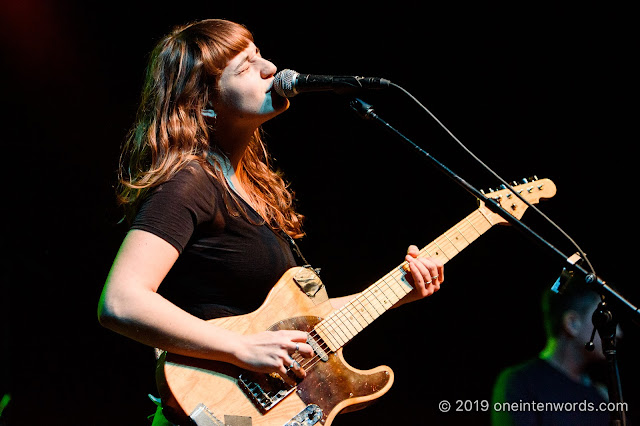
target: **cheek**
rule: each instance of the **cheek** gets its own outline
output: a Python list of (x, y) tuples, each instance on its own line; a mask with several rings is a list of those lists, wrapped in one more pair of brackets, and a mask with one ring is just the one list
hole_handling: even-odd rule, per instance
[(244, 115), (244, 114), (259, 113), (263, 110), (265, 101), (265, 94), (251, 89), (248, 86), (243, 88), (229, 89), (221, 93), (221, 100), (227, 110)]

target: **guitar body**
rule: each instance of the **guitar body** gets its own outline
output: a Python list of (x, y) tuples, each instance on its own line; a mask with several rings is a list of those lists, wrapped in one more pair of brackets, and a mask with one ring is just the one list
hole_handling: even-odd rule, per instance
[[(384, 365), (368, 371), (360, 371), (347, 364), (342, 355), (342, 349), (332, 352), (326, 349), (327, 361), (317, 358), (312, 368), (305, 368), (307, 376), (281, 400), (266, 411), (240, 383), (239, 376), (247, 377), (265, 390), (273, 380), (267, 374), (252, 373), (230, 364), (193, 358), (166, 353), (159, 359), (156, 376), (158, 386), (166, 415), (179, 424), (188, 424), (190, 416), (201, 403), (224, 425), (249, 425), (256, 426), (285, 425), (312, 403), (318, 417), (316, 424), (329, 425), (340, 411), (351, 411), (362, 408), (387, 392), (393, 383), (393, 371)], [(261, 307), (254, 312), (244, 315), (211, 320), (212, 324), (243, 334), (252, 334), (267, 330), (296, 329), (310, 333), (316, 324), (333, 311), (328, 300), (318, 303), (304, 293), (293, 278), (303, 268), (297, 267), (287, 271), (274, 287)]]

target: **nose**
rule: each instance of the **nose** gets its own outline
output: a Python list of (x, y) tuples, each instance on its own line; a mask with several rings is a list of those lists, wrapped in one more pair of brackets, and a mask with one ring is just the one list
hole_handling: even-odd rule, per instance
[(262, 59), (263, 63), (261, 69), (261, 77), (266, 79), (271, 77), (276, 74), (277, 68), (273, 63), (268, 60), (264, 59)]

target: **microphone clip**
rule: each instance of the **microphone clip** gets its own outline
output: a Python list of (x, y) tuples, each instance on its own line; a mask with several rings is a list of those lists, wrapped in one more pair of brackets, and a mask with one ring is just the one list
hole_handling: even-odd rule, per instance
[(365, 102), (358, 98), (353, 98), (349, 104), (352, 109), (362, 118), (366, 120), (372, 120), (377, 118), (377, 115), (374, 110), (373, 106)]

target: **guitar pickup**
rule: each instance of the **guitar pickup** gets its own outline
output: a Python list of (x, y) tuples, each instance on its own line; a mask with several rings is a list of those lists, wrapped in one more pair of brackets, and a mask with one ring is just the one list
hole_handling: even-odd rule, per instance
[(308, 335), (307, 340), (307, 344), (309, 344), (312, 348), (316, 354), (323, 362), (327, 362), (328, 360), (328, 355), (322, 347), (322, 345), (317, 342), (311, 335)]

